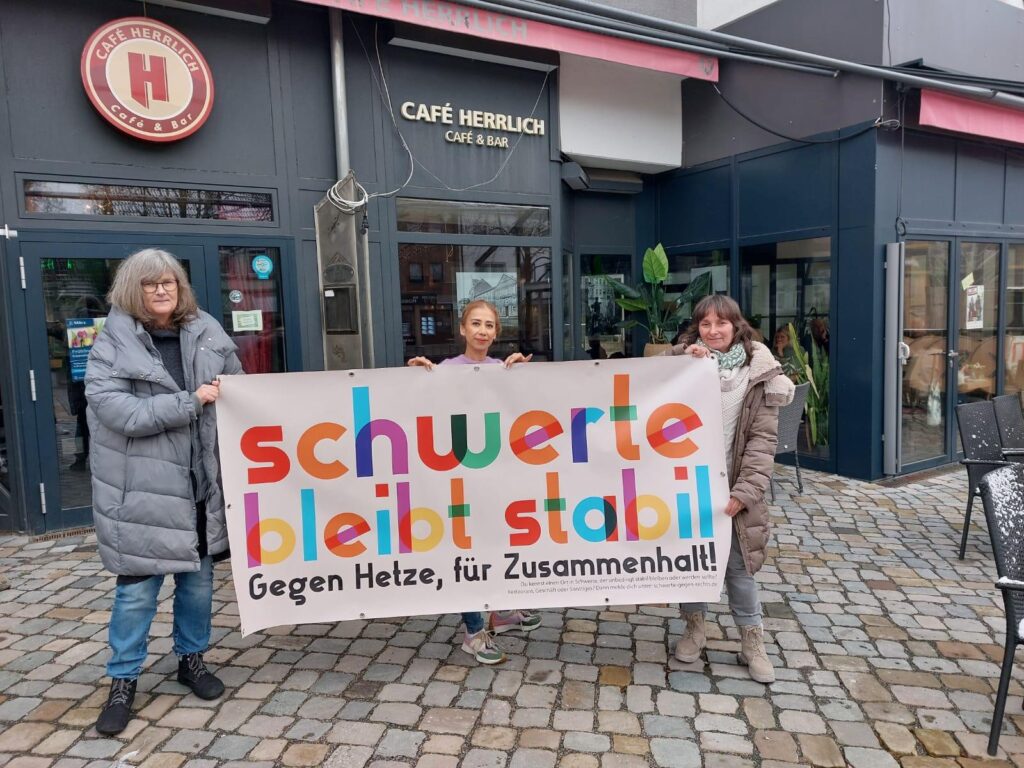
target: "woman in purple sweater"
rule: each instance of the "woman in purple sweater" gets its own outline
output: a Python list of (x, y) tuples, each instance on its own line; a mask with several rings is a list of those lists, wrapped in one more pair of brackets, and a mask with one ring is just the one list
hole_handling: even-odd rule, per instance
[[(462, 313), (460, 324), (460, 333), (465, 340), (465, 351), (461, 355), (443, 360), (439, 365), (459, 365), (502, 364), (507, 368), (517, 363), (528, 363), (533, 356), (516, 352), (508, 356), (504, 361), (487, 356), (488, 351), (500, 332), (500, 321), (496, 307), (488, 301), (476, 300), (467, 304)], [(490, 614), (489, 626), (486, 626), (481, 612), (467, 612), (462, 614), (465, 628), (461, 649), (484, 664), (497, 664), (506, 660), (506, 655), (494, 644), (493, 635), (513, 630), (531, 631), (541, 624), (540, 616), (523, 610), (494, 612)], [(424, 357), (414, 357), (408, 361), (408, 365), (424, 367), (431, 371), (436, 364)]]

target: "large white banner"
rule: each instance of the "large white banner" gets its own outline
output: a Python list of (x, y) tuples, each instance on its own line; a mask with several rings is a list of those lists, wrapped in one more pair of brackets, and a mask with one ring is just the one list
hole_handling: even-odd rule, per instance
[(477, 610), (718, 600), (729, 554), (732, 521), (723, 514), (728, 497), (718, 381), (714, 362), (683, 357), (521, 364), (507, 370), (497, 364), (223, 377), (217, 408), (220, 449), (234, 577), (243, 635), (275, 625)]

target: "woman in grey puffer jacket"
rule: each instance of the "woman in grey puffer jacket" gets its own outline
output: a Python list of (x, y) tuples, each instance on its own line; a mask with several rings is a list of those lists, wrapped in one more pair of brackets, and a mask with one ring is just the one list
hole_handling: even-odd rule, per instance
[(137, 679), (146, 656), (149, 629), (156, 611), (158, 594), (166, 574), (175, 574), (173, 649), (179, 657), (178, 680), (201, 698), (212, 699), (223, 694), (224, 684), (205, 668), (202, 655), (209, 645), (212, 601), (212, 560), (225, 557), (228, 547), (216, 441), (215, 402), (219, 394), (218, 375), (243, 373), (234, 344), (214, 318), (200, 310), (183, 267), (169, 252), (149, 248), (133, 254), (119, 268), (108, 298), (113, 308), (91, 350), (85, 377), (90, 431), (93, 507), (100, 555), (105, 567), (118, 576), (108, 638), (112, 654), (106, 670), (113, 680), (108, 700), (98, 719), (96, 730), (109, 736), (123, 731), (130, 718)]

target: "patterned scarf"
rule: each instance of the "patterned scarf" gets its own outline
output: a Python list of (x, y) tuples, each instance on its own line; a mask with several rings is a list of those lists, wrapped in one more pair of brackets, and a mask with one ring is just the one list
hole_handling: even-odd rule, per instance
[(741, 342), (731, 346), (729, 350), (723, 353), (709, 348), (702, 340), (698, 339), (695, 343), (710, 350), (711, 355), (717, 362), (720, 371), (726, 371), (738, 368), (742, 366), (746, 363), (746, 352)]

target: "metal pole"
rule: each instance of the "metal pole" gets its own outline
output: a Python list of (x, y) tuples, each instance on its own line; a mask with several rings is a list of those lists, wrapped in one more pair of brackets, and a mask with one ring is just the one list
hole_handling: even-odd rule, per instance
[[(344, 179), (351, 169), (349, 146), (347, 100), (343, 34), (343, 16), (340, 10), (332, 8), (329, 12), (329, 23), (332, 72), (332, 83), (337, 179)], [(359, 319), (359, 330), (363, 368), (375, 368), (374, 335), (371, 292), (368, 233), (362, 230), (354, 260), (356, 266)], [(327, 334), (322, 325), (325, 363), (327, 359)], [(366, 211), (353, 215), (359, 218), (355, 225), (360, 227)], [(323, 273), (321, 267), (319, 276), (321, 295), (323, 295)]]
[(348, 138), (348, 123), (345, 76), (344, 47), (342, 25), (343, 16), (340, 10), (332, 8), (329, 12), (329, 23), (331, 47), (333, 109), (335, 128), (336, 174), (338, 179), (342, 179), (350, 169)]

